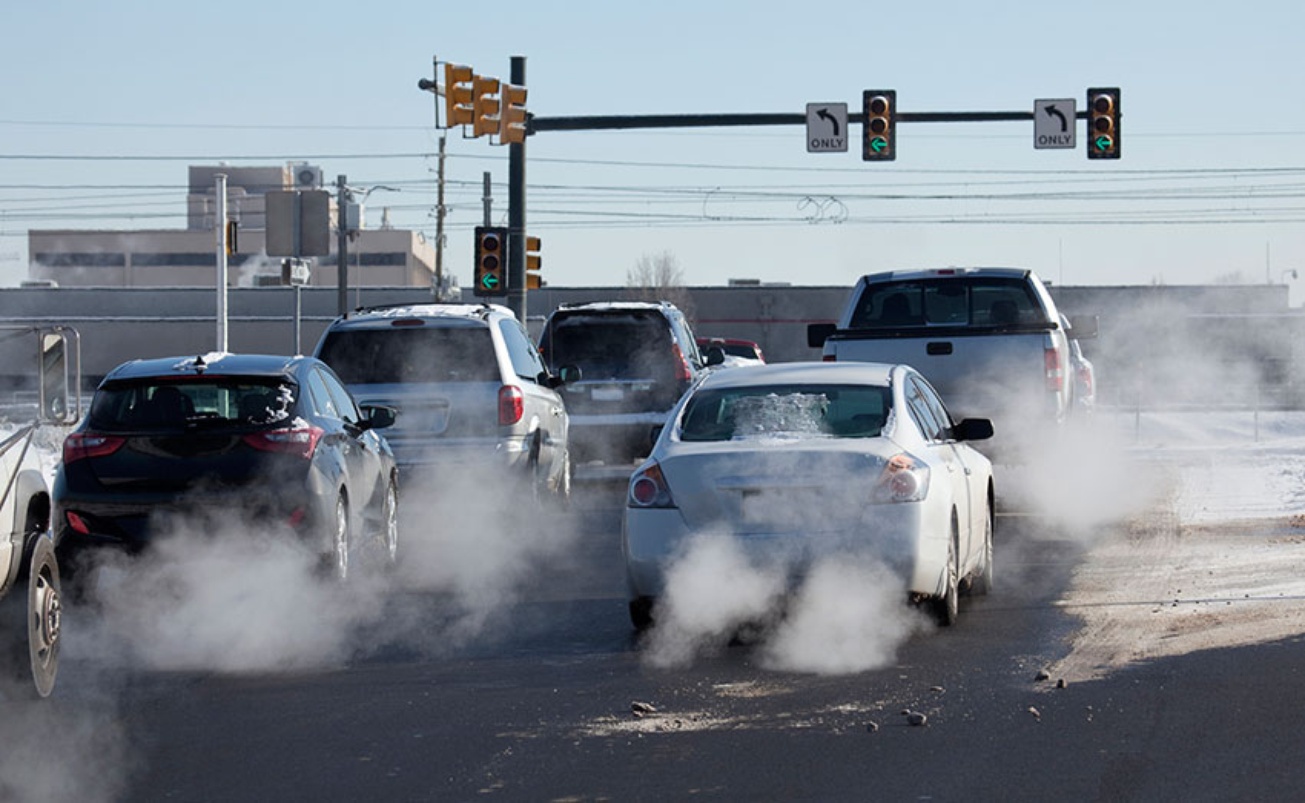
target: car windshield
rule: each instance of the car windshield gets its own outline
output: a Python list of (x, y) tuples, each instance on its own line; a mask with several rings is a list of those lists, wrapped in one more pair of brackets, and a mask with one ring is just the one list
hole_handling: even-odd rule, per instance
[(237, 426), (264, 426), (277, 424), (289, 418), (296, 398), (295, 385), (284, 381), (225, 377), (206, 377), (179, 381), (169, 378), (139, 380), (109, 384), (96, 392), (88, 415), (91, 428), (108, 432), (121, 431), (142, 432)]
[(699, 392), (688, 401), (681, 420), (680, 439), (686, 441), (720, 441), (751, 437), (784, 435), (853, 438), (877, 437), (886, 423), (891, 405), (891, 391), (888, 387), (857, 385), (765, 385), (736, 388), (709, 389)]
[(326, 338), (317, 356), (329, 365), (346, 384), (366, 384), (436, 382), (484, 382), (499, 381), (498, 366), (489, 329), (482, 326), (432, 327), (427, 325), (381, 329), (344, 329), (332, 332)]

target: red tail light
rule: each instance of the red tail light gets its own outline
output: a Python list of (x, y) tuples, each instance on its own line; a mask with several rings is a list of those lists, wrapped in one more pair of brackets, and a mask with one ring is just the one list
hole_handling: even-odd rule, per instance
[(1063, 389), (1065, 376), (1061, 353), (1053, 346), (1046, 348), (1045, 353), (1046, 384), (1047, 390), (1053, 392), (1059, 392)]
[(80, 459), (99, 457), (113, 454), (124, 444), (126, 439), (122, 437), (90, 432), (76, 432), (67, 436), (63, 444), (62, 457), (65, 465), (73, 463)]
[(628, 490), (628, 506), (642, 508), (665, 508), (674, 507), (674, 503), (659, 464), (653, 462), (649, 467), (632, 476)]
[(498, 412), (499, 426), (509, 426), (518, 423), (522, 418), (524, 410), (524, 395), (520, 388), (512, 385), (505, 385), (500, 388), (498, 395)]
[(822, 361), (827, 362), (836, 362), (836, 356), (833, 354), (823, 354), (822, 357)]
[(930, 470), (924, 463), (905, 453), (899, 453), (888, 460), (872, 492), (872, 500), (878, 502), (911, 502), (923, 500), (929, 491)]
[(691, 381), (692, 375), (688, 363), (681, 350), (678, 344), (672, 344), (673, 353), (676, 361), (676, 379), (679, 381)]
[(324, 430), (315, 426), (265, 430), (244, 435), (241, 440), (258, 451), (290, 454), (310, 460), (315, 452), (316, 446), (324, 434)]

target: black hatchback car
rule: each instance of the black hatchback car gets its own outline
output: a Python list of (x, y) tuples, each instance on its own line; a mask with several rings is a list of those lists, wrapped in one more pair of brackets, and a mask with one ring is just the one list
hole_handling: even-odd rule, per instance
[(52, 493), (57, 550), (74, 572), (87, 549), (112, 545), (136, 551), (167, 530), (174, 518), (208, 517), (208, 522), (271, 522), (298, 533), (338, 580), (348, 578), (351, 559), (365, 547), (393, 563), (397, 552), (397, 468), (388, 443), (375, 431), (394, 424), (394, 410), (386, 407), (359, 407), (330, 367), (311, 357), (216, 354), (131, 361), (112, 370), (97, 387), (86, 419), (66, 438)]

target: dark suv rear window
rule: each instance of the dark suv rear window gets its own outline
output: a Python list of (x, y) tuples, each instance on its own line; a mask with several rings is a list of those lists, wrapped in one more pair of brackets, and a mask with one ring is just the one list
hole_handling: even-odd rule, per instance
[(676, 363), (670, 333), (665, 318), (658, 314), (631, 313), (627, 314), (609, 314), (557, 316), (546, 334), (547, 344), (546, 358), (553, 371), (565, 365), (578, 365), (585, 380), (659, 378), (674, 374)]
[(215, 377), (208, 379), (178, 381), (169, 379), (137, 381), (107, 385), (95, 393), (89, 414), (90, 427), (100, 431), (173, 431), (186, 428), (255, 427), (280, 423), (289, 418), (296, 398), (295, 385), (274, 380), (254, 380)]
[(346, 384), (377, 384), (390, 383), (499, 381), (500, 377), (490, 332), (487, 327), (443, 327), (415, 326), (383, 329), (341, 329), (328, 334), (317, 356), (329, 365)]

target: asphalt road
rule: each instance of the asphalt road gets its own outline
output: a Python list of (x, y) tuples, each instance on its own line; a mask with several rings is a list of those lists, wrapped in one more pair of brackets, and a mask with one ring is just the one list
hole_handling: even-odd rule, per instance
[[(1083, 550), (1032, 517), (1006, 516), (998, 523), (998, 588), (987, 598), (964, 600), (958, 627), (924, 630), (906, 639), (883, 668), (837, 675), (767, 669), (761, 643), (731, 644), (674, 669), (649, 665), (646, 644), (631, 636), (620, 579), (618, 492), (589, 487), (566, 518), (580, 533), (563, 560), (540, 561), (529, 589), (477, 636), (439, 644), (416, 637), (412, 628), (447, 635), (446, 593), (406, 590), (402, 629), (384, 619), (353, 657), (332, 666), (261, 672), (153, 671), (76, 655), (64, 663), (55, 697), (38, 704), (0, 703), (0, 734), (10, 746), (0, 760), (0, 800), (674, 800), (1229, 800), (1298, 798), (1305, 787), (1302, 673), (1305, 643), (1298, 638), (1255, 647), (1212, 651), (1159, 660), (1088, 682), (1060, 684), (1038, 672), (1063, 658), (1078, 619), (1061, 601)], [(925, 715), (924, 724), (912, 725), (907, 710)]]

